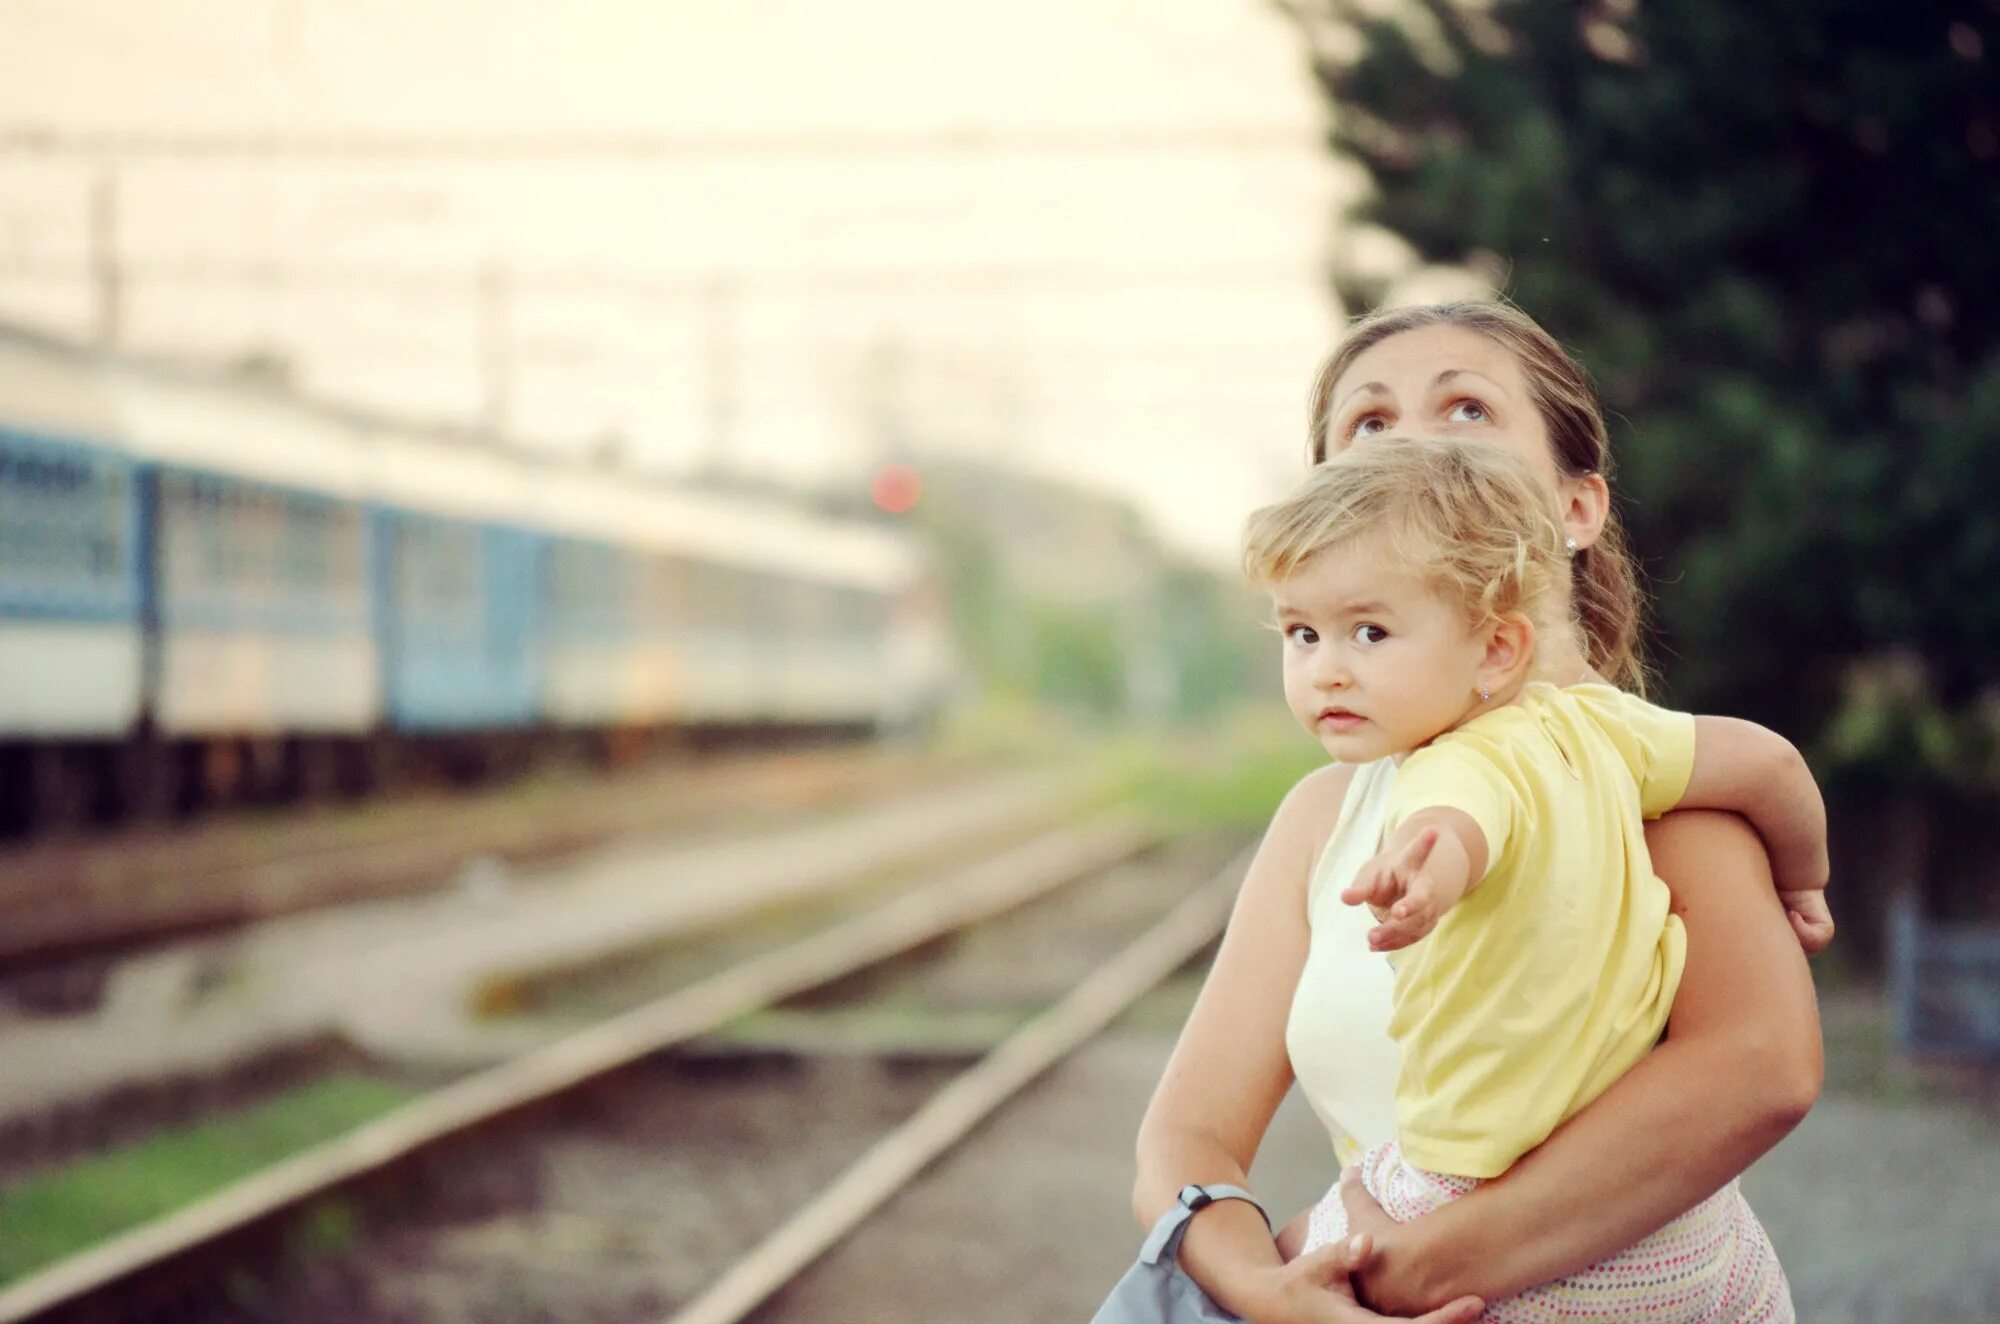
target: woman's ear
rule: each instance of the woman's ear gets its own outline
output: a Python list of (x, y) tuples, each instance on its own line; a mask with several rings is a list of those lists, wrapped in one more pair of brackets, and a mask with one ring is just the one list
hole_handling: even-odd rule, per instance
[(1561, 518), (1565, 537), (1573, 540), (1578, 551), (1592, 546), (1599, 538), (1610, 513), (1610, 496), (1607, 482), (1600, 473), (1591, 472), (1565, 482)]
[(1524, 614), (1512, 613), (1501, 618), (1489, 627), (1485, 653), (1479, 666), (1477, 678), (1484, 691), (1491, 693), (1505, 692), (1526, 677), (1534, 656), (1537, 633), (1532, 623)]

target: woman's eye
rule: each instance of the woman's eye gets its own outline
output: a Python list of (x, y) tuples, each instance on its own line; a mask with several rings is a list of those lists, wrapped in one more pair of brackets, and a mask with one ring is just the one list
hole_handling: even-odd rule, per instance
[(1455, 403), (1447, 412), (1447, 422), (1477, 422), (1486, 421), (1490, 416), (1485, 406), (1477, 399), (1464, 399)]
[(1355, 627), (1353, 637), (1357, 642), (1365, 644), (1376, 644), (1388, 639), (1388, 632), (1382, 626), (1371, 624), (1362, 624)]
[(1389, 427), (1387, 419), (1379, 413), (1368, 413), (1355, 420), (1348, 430), (1348, 437), (1354, 437), (1377, 435), (1387, 431)]
[(1296, 624), (1285, 628), (1284, 635), (1287, 642), (1299, 647), (1306, 647), (1318, 642), (1318, 637), (1315, 631), (1309, 626)]

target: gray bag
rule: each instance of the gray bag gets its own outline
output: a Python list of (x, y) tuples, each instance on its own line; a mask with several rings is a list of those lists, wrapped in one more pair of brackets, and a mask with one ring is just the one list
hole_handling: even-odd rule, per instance
[(1241, 1199), (1256, 1207), (1269, 1226), (1269, 1215), (1250, 1193), (1233, 1185), (1221, 1184), (1209, 1186), (1188, 1185), (1181, 1190), (1177, 1203), (1165, 1212), (1145, 1240), (1137, 1262), (1120, 1280), (1093, 1319), (1091, 1324), (1242, 1324), (1240, 1318), (1216, 1303), (1178, 1265), (1178, 1250), (1192, 1214), (1218, 1199)]

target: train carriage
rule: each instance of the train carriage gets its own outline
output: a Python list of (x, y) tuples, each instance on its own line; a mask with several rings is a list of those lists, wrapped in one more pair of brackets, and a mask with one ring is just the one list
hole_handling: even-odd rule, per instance
[(379, 428), (370, 431), (369, 495), (377, 537), (376, 632), (381, 647), (386, 723), (394, 731), (422, 735), (526, 732), (541, 720), (545, 575), (548, 530), (526, 516), (534, 503), (535, 477), (524, 460), (468, 441), (403, 429)]
[(13, 824), (143, 808), (368, 783), (415, 751), (437, 750), (441, 767), (491, 767), (548, 733), (584, 732), (615, 748), (652, 730), (822, 727), (857, 730), (904, 721), (939, 692), (938, 650), (908, 647), (914, 625), (936, 632), (936, 608), (919, 609), (920, 560), (902, 532), (809, 515), (776, 502), (708, 494), (512, 453), (487, 441), (396, 427), (311, 406), (277, 391), (121, 362), (22, 334), (0, 332), (0, 771)]
[(145, 538), (142, 473), (130, 459), (95, 441), (107, 435), (113, 408), (97, 365), (73, 355), (44, 353), (0, 335), (0, 824), (16, 828), (33, 817), (75, 822), (98, 806), (124, 771), (117, 756), (141, 712), (146, 661)]
[(96, 443), (109, 432), (114, 409), (102, 375), (94, 365), (73, 355), (37, 352), (0, 338), (0, 742), (15, 745), (115, 738), (130, 729), (139, 714), (144, 665), (144, 537), (140, 475), (131, 459)]
[(209, 472), (169, 467), (156, 478), (158, 670), (151, 703), (157, 730), (171, 736), (357, 735), (372, 728), (379, 708), (378, 664), (369, 622), (367, 530), (358, 506), (317, 493), (292, 490)]
[(526, 515), (551, 532), (545, 561), (542, 710), (550, 724), (614, 733), (662, 725), (676, 719), (682, 682), (674, 642), (679, 623), (678, 569), (661, 549), (665, 519), (644, 493), (601, 474), (566, 469), (545, 475), (536, 485), (536, 504)]
[(385, 573), (378, 591), (379, 637), (383, 646), (387, 717), (395, 729), (411, 732), (520, 730), (539, 719), (539, 611), (545, 538), (517, 528), (388, 510), (377, 516)]
[(547, 561), (544, 714), (557, 725), (612, 729), (653, 726), (673, 718), (680, 686), (674, 640), (679, 614), (675, 586), (685, 578), (671, 557), (567, 536), (550, 542)]
[(363, 490), (365, 455), (351, 429), (274, 393), (126, 371), (117, 378), (115, 443), (148, 470), (153, 532), (154, 664), (145, 698), (152, 731), (165, 742), (252, 740), (272, 776), (283, 740), (358, 736), (373, 727), (380, 709), (379, 664), (367, 606), (369, 540), (357, 504)]
[(103, 739), (121, 736), (138, 720), (143, 664), (140, 484), (135, 466), (122, 457), (64, 439), (0, 427), (0, 619), (0, 730), (17, 735)]

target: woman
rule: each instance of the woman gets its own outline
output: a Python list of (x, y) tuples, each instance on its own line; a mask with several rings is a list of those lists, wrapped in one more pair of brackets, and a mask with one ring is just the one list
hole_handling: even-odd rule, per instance
[[(1642, 1062), (1504, 1175), (1431, 1215), (1397, 1226), (1349, 1187), (1350, 1221), (1366, 1235), (1287, 1262), (1303, 1231), (1298, 1219), (1276, 1244), (1255, 1211), (1239, 1201), (1216, 1201), (1191, 1221), (1180, 1253), (1183, 1267), (1221, 1303), (1258, 1324), (1380, 1319), (1355, 1301), (1356, 1290), (1380, 1310), (1446, 1324), (1476, 1319), (1480, 1303), (1580, 1269), (1643, 1237), (1732, 1180), (1797, 1124), (1818, 1095), (1821, 1063), (1817, 1016), (1798, 931), (1779, 906), (1759, 839), (1734, 816), (1684, 811), (1650, 824), (1647, 844), (1687, 929), (1688, 957), (1665, 1040)], [(1305, 999), (1317, 1068), (1298, 1077), (1316, 1110), (1351, 1129), (1381, 1113), (1395, 1081), (1383, 1078), (1389, 970), (1357, 944), (1349, 961), (1306, 925), (1306, 883), (1341, 811), (1354, 768), (1335, 764), (1306, 776), (1280, 806), (1246, 878), (1222, 946), (1140, 1128), (1134, 1214), (1149, 1227), (1187, 1183), (1243, 1182), (1267, 1125), (1295, 1076), (1285, 1037), (1295, 998)], [(1637, 589), (1609, 501), (1607, 431), (1589, 381), (1544, 330), (1507, 305), (1466, 303), (1388, 311), (1362, 322), (1323, 368), (1313, 394), (1312, 460), (1378, 431), (1484, 439), (1523, 454), (1556, 494), (1567, 535), (1576, 540), (1573, 604), (1602, 678), (1636, 688)], [(1323, 945), (1303, 986), (1315, 935)]]

